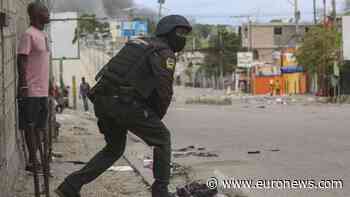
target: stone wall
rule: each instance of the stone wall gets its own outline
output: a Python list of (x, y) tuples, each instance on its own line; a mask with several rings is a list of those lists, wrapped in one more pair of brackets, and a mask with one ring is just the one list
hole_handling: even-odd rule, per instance
[(18, 39), (21, 34), (28, 26), (28, 22), (26, 9), (27, 5), (30, 1), (28, 0), (0, 0), (0, 11), (4, 13), (9, 17), (9, 25), (0, 29), (0, 178), (0, 197), (9, 197), (18, 179), (19, 170), (23, 167), (24, 162), (22, 145), (23, 143), (23, 139), (17, 128), (18, 128), (16, 98), (16, 75), (17, 71), (16, 60), (16, 48)]

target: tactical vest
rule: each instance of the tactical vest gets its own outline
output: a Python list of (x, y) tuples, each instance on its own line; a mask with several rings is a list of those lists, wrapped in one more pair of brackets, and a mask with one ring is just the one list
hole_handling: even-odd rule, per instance
[(113, 86), (131, 86), (136, 89), (137, 93), (141, 95), (144, 98), (148, 98), (151, 94), (153, 90), (159, 86), (159, 78), (157, 78), (157, 74), (148, 63), (148, 58), (151, 54), (164, 49), (168, 49), (169, 48), (165, 45), (154, 44), (152, 40), (144, 38), (142, 39), (137, 39), (127, 42), (125, 46), (121, 49), (119, 53), (110, 60), (101, 70), (96, 77), (97, 81), (102, 80), (106, 80), (110, 82)]

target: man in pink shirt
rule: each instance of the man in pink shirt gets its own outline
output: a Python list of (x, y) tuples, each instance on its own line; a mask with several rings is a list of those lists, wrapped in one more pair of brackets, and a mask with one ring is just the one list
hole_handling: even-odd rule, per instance
[[(49, 11), (42, 3), (31, 3), (28, 7), (28, 12), (30, 19), (31, 25), (21, 37), (18, 47), (18, 72), (19, 76), (18, 87), (19, 122), (20, 128), (25, 131), (26, 141), (29, 150), (33, 150), (37, 152), (39, 143), (31, 132), (31, 128), (35, 128), (35, 132), (45, 132), (48, 118), (48, 105), (49, 83), (49, 58), (50, 54), (48, 38), (47, 34), (43, 31), (45, 24), (49, 24)], [(29, 162), (26, 169), (32, 172), (34, 160), (37, 161), (36, 155), (29, 151)]]

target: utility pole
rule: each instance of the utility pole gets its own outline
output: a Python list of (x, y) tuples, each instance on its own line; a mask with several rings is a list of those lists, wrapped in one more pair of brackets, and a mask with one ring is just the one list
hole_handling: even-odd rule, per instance
[(333, 9), (332, 14), (333, 22), (335, 29), (337, 26), (336, 21), (337, 23), (337, 17), (336, 4), (336, 0), (332, 0), (332, 11)]
[(223, 90), (224, 88), (224, 61), (223, 57), (224, 53), (224, 41), (223, 37), (222, 32), (219, 28), (218, 31), (219, 40), (220, 54), (220, 77)]
[(299, 40), (299, 27), (300, 13), (299, 9), (298, 0), (295, 0), (294, 5), (295, 11), (294, 9), (295, 13), (295, 24), (296, 32), (297, 40)]
[[(249, 39), (248, 50), (249, 52), (253, 53), (253, 24), (250, 15), (240, 15), (236, 16), (232, 16), (232, 18), (247, 18), (248, 22), (248, 34)], [(247, 92), (250, 93), (252, 88), (251, 87), (251, 76), (250, 78), (251, 72), (251, 67), (247, 68), (247, 90), (248, 88)]]
[(313, 0), (313, 8), (314, 20), (314, 24), (317, 24), (317, 9), (316, 0)]
[(326, 24), (327, 20), (327, 1), (325, 0), (323, 0), (323, 5), (324, 11), (323, 9), (324, 14), (323, 12), (324, 20), (324, 24)]
[(165, 2), (165, 0), (158, 0), (159, 6), (159, 11), (158, 13), (159, 21), (162, 17), (162, 7)]

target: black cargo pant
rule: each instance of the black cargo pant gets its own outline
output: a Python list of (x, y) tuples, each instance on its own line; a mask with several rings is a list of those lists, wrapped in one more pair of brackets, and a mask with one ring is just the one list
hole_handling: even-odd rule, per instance
[(106, 146), (90, 160), (84, 168), (68, 176), (63, 185), (68, 186), (67, 190), (71, 189), (75, 193), (80, 191), (82, 186), (92, 181), (114, 164), (123, 154), (125, 149), (126, 143), (127, 132), (130, 131), (145, 141), (149, 145), (154, 147), (154, 153), (153, 172), (155, 180), (167, 183), (169, 182), (170, 174), (171, 146), (170, 132), (156, 114), (146, 105), (141, 102), (132, 101), (126, 103), (121, 101), (120, 98), (97, 96), (94, 103), (95, 113), (98, 119), (98, 125), (101, 131), (105, 136)]

